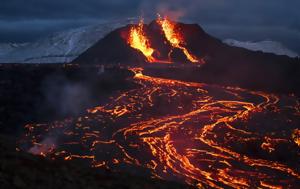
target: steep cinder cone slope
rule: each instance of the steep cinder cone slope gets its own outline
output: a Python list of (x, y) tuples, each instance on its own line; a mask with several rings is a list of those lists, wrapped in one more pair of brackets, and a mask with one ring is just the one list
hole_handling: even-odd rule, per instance
[[(282, 91), (287, 92), (300, 93), (300, 62), (299, 58), (291, 58), (287, 56), (280, 56), (269, 53), (255, 52), (242, 48), (229, 46), (220, 40), (209, 35), (197, 24), (174, 23), (176, 29), (184, 40), (184, 47), (200, 62), (193, 64), (184, 54), (182, 49), (172, 46), (164, 34), (161, 26), (156, 20), (148, 24), (143, 24), (143, 31), (148, 40), (151, 47), (154, 51), (152, 55), (155, 60), (151, 63), (166, 63), (192, 65), (201, 65), (200, 69), (193, 69), (191, 73), (174, 73), (176, 79), (185, 79), (189, 80), (228, 85), (233, 85), (260, 90), (268, 90), (278, 92)], [(146, 65), (150, 64), (141, 51), (131, 47), (128, 43), (129, 33), (132, 27), (136, 27), (136, 25), (128, 25), (112, 32), (102, 39), (72, 62), (74, 63), (85, 64), (119, 64), (128, 65)], [(170, 77), (172, 73), (168, 73)]]

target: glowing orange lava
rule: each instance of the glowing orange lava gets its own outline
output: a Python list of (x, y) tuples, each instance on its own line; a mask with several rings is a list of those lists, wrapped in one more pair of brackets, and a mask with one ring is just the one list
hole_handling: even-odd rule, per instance
[[(300, 144), (300, 130), (296, 127), (300, 124), (299, 105), (299, 100), (295, 97), (248, 90), (235, 87), (227, 87), (155, 77), (143, 72), (145, 68), (129, 68), (135, 75), (131, 80), (140, 87), (121, 92), (100, 106), (94, 107), (78, 117), (57, 121), (47, 124), (28, 124), (25, 128), (26, 132), (19, 142), (19, 148), (35, 154), (39, 154), (48, 158), (87, 163), (93, 167), (125, 172), (132, 169), (138, 174), (144, 172), (151, 172), (151, 176), (167, 180), (171, 179), (186, 183), (199, 188), (299, 188), (300, 176), (298, 161), (294, 162), (287, 161), (283, 158), (290, 157), (298, 160), (300, 156), (298, 153)], [(286, 121), (287, 115), (290, 121)]]
[(299, 129), (295, 129), (293, 132), (292, 137), (295, 143), (300, 147), (300, 130)]
[(176, 32), (175, 24), (171, 22), (168, 18), (161, 18), (159, 15), (157, 21), (157, 22), (161, 27), (163, 31), (166, 38), (172, 46), (172, 47), (181, 49), (185, 55), (187, 59), (193, 63), (196, 63), (200, 61), (193, 55), (184, 47), (185, 43), (185, 42), (182, 35), (177, 30)]
[(152, 48), (151, 48), (149, 40), (145, 34), (143, 24), (144, 26), (143, 20), (141, 20), (138, 25), (139, 26), (132, 26), (130, 30), (128, 41), (128, 42), (132, 48), (136, 49), (142, 52), (147, 59), (148, 62), (154, 62), (155, 60), (154, 56), (153, 58), (154, 49)]

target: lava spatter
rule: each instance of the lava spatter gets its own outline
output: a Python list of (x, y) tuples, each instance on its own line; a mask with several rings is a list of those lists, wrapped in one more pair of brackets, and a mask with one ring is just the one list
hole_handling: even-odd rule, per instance
[(155, 60), (154, 56), (153, 58), (154, 49), (152, 48), (151, 47), (150, 42), (148, 38), (145, 33), (144, 28), (144, 24), (142, 18), (137, 26), (132, 26), (130, 29), (128, 41), (127, 41), (129, 45), (133, 48), (138, 50), (143, 53), (143, 54), (147, 59), (148, 62), (154, 62)]
[[(175, 24), (166, 17), (165, 18), (161, 18), (161, 16), (158, 16), (157, 22), (161, 27), (164, 34), (164, 35), (173, 48), (177, 48), (183, 51), (184, 54), (189, 61), (193, 63), (198, 63), (199, 61), (195, 55), (191, 54), (185, 46), (186, 43), (185, 42), (183, 37), (181, 33), (176, 30), (175, 25)], [(171, 51), (170, 50), (169, 56), (170, 58), (170, 54), (173, 52)]]

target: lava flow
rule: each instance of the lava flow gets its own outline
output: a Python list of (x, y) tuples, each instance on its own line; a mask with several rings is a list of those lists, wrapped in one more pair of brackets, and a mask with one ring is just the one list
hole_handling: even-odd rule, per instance
[(138, 26), (132, 26), (130, 30), (128, 42), (131, 47), (138, 50), (142, 52), (149, 62), (154, 62), (155, 60), (154, 56), (153, 58), (154, 49), (152, 48), (151, 48), (149, 40), (145, 34), (144, 29), (143, 30), (144, 26), (143, 20), (140, 20)]
[[(190, 62), (195, 63), (196, 63), (200, 61), (193, 55), (188, 51), (186, 47), (185, 46), (184, 48), (185, 42), (181, 34), (179, 34), (181, 33), (176, 31), (175, 24), (170, 21), (167, 17), (163, 18), (162, 19), (159, 15), (157, 21), (157, 22), (161, 27), (164, 34), (169, 43), (171, 44), (173, 48), (178, 48), (182, 50), (186, 57)], [(172, 52), (172, 50), (169, 54), (169, 59), (171, 59), (170, 56)]]
[(127, 39), (125, 39), (132, 48), (142, 52), (145, 57), (147, 62), (154, 63), (172, 63), (177, 62), (171, 56), (173, 52), (174, 48), (181, 50), (185, 56), (187, 61), (194, 63), (203, 63), (203, 60), (200, 60), (187, 49), (185, 40), (182, 33), (176, 28), (176, 24), (169, 20), (166, 16), (163, 20), (159, 15), (156, 22), (161, 29), (161, 34), (166, 40), (160, 43), (170, 44), (168, 56), (168, 60), (161, 60), (160, 58), (154, 57), (154, 52), (159, 55), (161, 52), (151, 46), (151, 40), (150, 42), (151, 37), (148, 36), (145, 31), (145, 26), (142, 18), (138, 25), (133, 25), (130, 27), (129, 34)]
[(142, 68), (135, 68), (131, 69), (135, 74), (133, 81), (141, 86), (137, 89), (133, 89), (118, 95), (102, 106), (89, 109), (85, 115), (77, 118), (72, 118), (47, 124), (31, 124), (26, 126), (27, 132), (21, 140), (19, 145), (25, 150), (51, 158), (78, 161), (94, 167), (139, 174), (169, 180), (174, 180), (192, 185), (201, 188), (297, 188), (300, 183), (299, 141), (300, 107), (299, 99), (293, 95), (282, 96), (236, 88), (215, 86), (205, 84), (158, 78), (144, 75)]

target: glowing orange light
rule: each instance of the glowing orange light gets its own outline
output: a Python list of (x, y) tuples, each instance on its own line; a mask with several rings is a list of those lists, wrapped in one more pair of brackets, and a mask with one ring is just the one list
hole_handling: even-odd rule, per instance
[(292, 137), (295, 143), (300, 147), (300, 130), (299, 129), (295, 129), (292, 134)]
[(147, 37), (144, 32), (143, 26), (143, 24), (144, 26), (142, 18), (141, 20), (138, 25), (139, 26), (132, 26), (132, 28), (130, 30), (129, 39), (128, 37), (128, 42), (132, 48), (134, 48), (142, 52), (147, 59), (148, 62), (154, 62), (155, 60), (155, 59), (153, 56), (154, 50), (155, 49), (151, 48), (149, 40)]
[(172, 47), (181, 49), (185, 55), (187, 59), (193, 63), (196, 63), (200, 61), (193, 55), (184, 47), (185, 43), (183, 38), (181, 34), (180, 33), (176, 31), (175, 24), (171, 22), (168, 18), (162, 18), (158, 15), (157, 23), (161, 26), (162, 29), (167, 40), (168, 40)]

